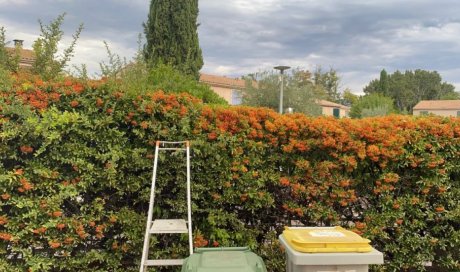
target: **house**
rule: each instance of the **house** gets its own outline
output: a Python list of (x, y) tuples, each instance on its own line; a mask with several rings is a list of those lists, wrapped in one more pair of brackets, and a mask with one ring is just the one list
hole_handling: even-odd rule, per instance
[(413, 115), (417, 116), (422, 115), (433, 114), (441, 116), (453, 116), (460, 117), (460, 100), (423, 100), (414, 106), (413, 111)]
[[(245, 80), (232, 78), (221, 76), (206, 74), (200, 74), (200, 82), (207, 84), (211, 87), (213, 91), (223, 98), (231, 105), (240, 105), (242, 102), (242, 93), (244, 91), (246, 84)], [(340, 118), (348, 116), (350, 108), (346, 106), (328, 101), (324, 100), (318, 100), (317, 104), (321, 106), (322, 110), (322, 114), (328, 116), (334, 116)]]
[(245, 80), (241, 79), (229, 78), (230, 77), (221, 76), (206, 74), (200, 74), (200, 82), (204, 83), (209, 85), (213, 91), (223, 98), (231, 105), (240, 105), (242, 102), (242, 92), (245, 88)]
[(319, 100), (316, 102), (322, 109), (322, 115), (329, 116), (333, 116), (339, 118), (347, 117), (349, 115), (350, 107), (349, 107), (336, 103), (325, 100)]
[(17, 51), (19, 54), (19, 68), (26, 69), (31, 69), (33, 64), (34, 63), (36, 58), (35, 55), (34, 51), (30, 49), (24, 49), (23, 46), (23, 40), (14, 39), (14, 46), (16, 46), (12, 48), (7, 46), (6, 50), (14, 57)]

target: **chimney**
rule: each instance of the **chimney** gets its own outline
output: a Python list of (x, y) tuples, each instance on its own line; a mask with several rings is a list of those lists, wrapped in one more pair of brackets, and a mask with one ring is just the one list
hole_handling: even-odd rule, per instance
[(24, 40), (16, 39), (12, 40), (14, 41), (14, 45), (15, 47), (18, 46), (22, 48)]

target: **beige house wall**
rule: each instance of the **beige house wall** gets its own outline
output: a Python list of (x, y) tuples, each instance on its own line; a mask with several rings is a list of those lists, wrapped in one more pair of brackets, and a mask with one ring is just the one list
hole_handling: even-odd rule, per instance
[(232, 103), (232, 91), (233, 89), (223, 87), (211, 86), (211, 89), (217, 94), (223, 98), (231, 105)]
[(436, 115), (448, 117), (451, 116), (457, 117), (458, 115), (457, 111), (458, 113), (460, 110), (460, 109), (454, 110), (441, 110), (443, 109), (435, 110), (415, 110), (414, 108), (413, 113), (413, 115), (416, 116), (422, 115), (421, 112), (428, 112), (428, 114), (434, 114)]
[[(333, 116), (333, 111), (334, 107), (328, 107), (322, 106), (322, 114), (326, 116)], [(344, 110), (346, 109), (339, 108), (338, 107), (339, 111), (340, 118), (347, 117), (348, 115), (348, 111)]]

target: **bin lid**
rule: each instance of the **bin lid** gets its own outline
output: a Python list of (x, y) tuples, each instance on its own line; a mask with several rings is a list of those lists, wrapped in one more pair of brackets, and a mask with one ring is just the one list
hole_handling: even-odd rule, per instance
[(246, 247), (236, 247), (234, 248), (200, 248), (196, 249), (195, 253), (186, 259), (185, 259), (181, 272), (213, 272), (211, 271), (220, 272), (266, 272), (266, 267), (261, 258), (252, 252)]
[(369, 245), (370, 240), (366, 239), (351, 231), (346, 230), (341, 227), (337, 226), (335, 227), (320, 227), (292, 228), (286, 227), (282, 234), (289, 246), (295, 250), (300, 252), (313, 253), (336, 252), (368, 252), (372, 251), (372, 247)]

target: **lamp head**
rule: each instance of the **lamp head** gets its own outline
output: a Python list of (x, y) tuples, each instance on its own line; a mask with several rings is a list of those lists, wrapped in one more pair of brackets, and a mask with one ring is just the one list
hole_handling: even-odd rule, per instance
[(281, 73), (283, 73), (285, 69), (286, 70), (292, 68), (289, 66), (284, 66), (280, 65), (282, 66), (275, 66), (274, 69), (279, 70), (280, 70)]

